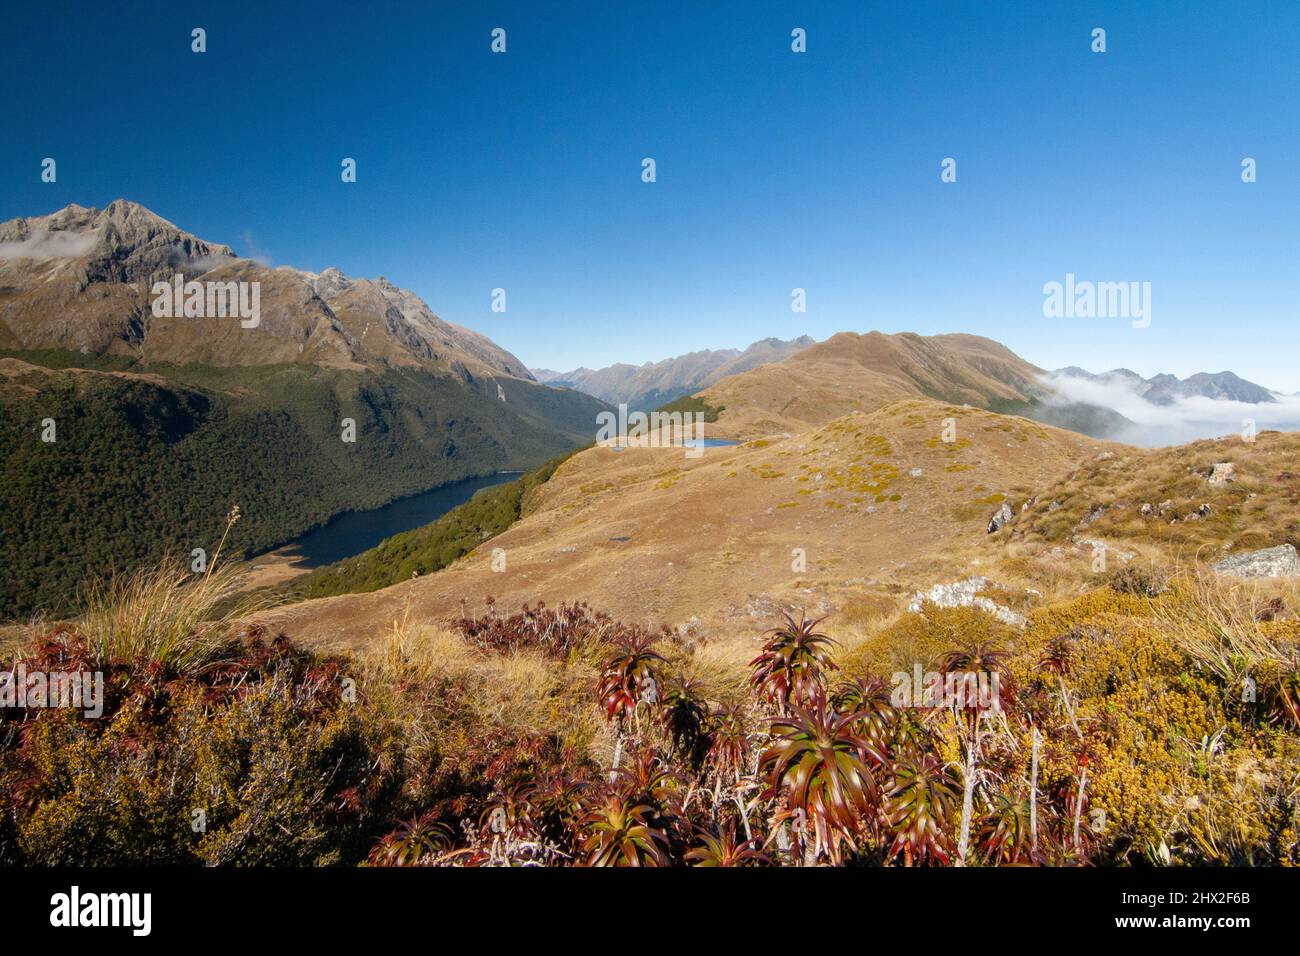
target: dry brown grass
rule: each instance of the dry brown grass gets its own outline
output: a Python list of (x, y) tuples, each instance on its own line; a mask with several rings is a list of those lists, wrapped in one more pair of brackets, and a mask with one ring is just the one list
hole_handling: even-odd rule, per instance
[(758, 652), (759, 641), (756, 634), (753, 640), (734, 640), (704, 643), (689, 649), (659, 649), (665, 655), (673, 672), (682, 678), (696, 683), (706, 698), (716, 702), (740, 701), (748, 693), (746, 683), (749, 671), (749, 662)]
[(428, 740), (440, 738), (441, 728), (427, 724), (423, 715), (409, 708), (403, 695), (384, 696), (397, 687), (456, 688), (457, 719), (466, 727), (480, 726), (508, 730), (515, 734), (531, 736), (555, 735), (562, 740), (580, 746), (591, 743), (603, 731), (590, 694), (596, 671), (577, 654), (567, 664), (548, 660), (538, 651), (530, 649), (501, 654), (475, 648), (443, 624), (413, 623), (408, 613), (360, 656), (366, 685), (380, 699), (376, 702), (415, 735)]
[(190, 674), (208, 664), (232, 635), (236, 622), (250, 610), (234, 601), (239, 589), (239, 573), (232, 565), (212, 563), (204, 574), (196, 574), (177, 558), (165, 558), (159, 565), (90, 584), (84, 613), (74, 622), (78, 630), (85, 634), (100, 661), (155, 663), (172, 673)]
[[(1172, 581), (1171, 600), (1157, 602), (1152, 608), (1161, 627), (1185, 653), (1229, 687), (1240, 687), (1247, 678), (1300, 667), (1300, 626), (1295, 619), (1295, 609), (1300, 606), (1300, 582), (1285, 579), (1235, 580), (1192, 568)], [(1279, 606), (1284, 619), (1277, 620)]]
[(894, 594), (877, 591), (867, 591), (861, 594), (850, 597), (840, 608), (835, 617), (839, 626), (849, 632), (860, 634), (879, 627), (896, 615), (905, 601), (901, 594)]
[[(574, 456), (540, 489), (529, 515), (468, 557), (439, 572), (374, 593), (285, 606), (267, 616), (272, 625), (309, 642), (349, 633), (359, 644), (385, 624), (406, 599), (426, 619), (449, 618), (464, 598), (491, 594), (508, 610), (527, 602), (583, 600), (629, 624), (676, 626), (695, 620), (709, 639), (747, 639), (771, 623), (754, 617), (750, 605), (843, 616), (845, 629), (867, 631), (890, 614), (889, 599), (904, 600), (911, 592), (996, 567), (1002, 540), (990, 541), (983, 531), (994, 505), (981, 501), (965, 522), (953, 519), (952, 504), (1009, 493), (1018, 503), (1030, 489), (1048, 486), (1066, 467), (1109, 447), (1088, 438), (975, 409), (918, 399), (868, 413), (858, 412), (803, 434), (772, 436), (764, 443), (709, 449), (698, 459), (687, 459), (671, 449), (590, 449)], [(951, 445), (937, 440), (944, 420), (954, 417), (962, 439)], [(489, 553), (498, 546), (509, 554), (508, 572), (493, 573)], [(678, 472), (672, 487), (659, 487), (666, 468)], [(806, 568), (792, 569), (795, 549), (806, 555)], [(947, 471), (953, 463), (969, 466), (967, 471)]]
[[(1017, 522), (1011, 534), (1012, 541), (1064, 544), (1077, 534), (1157, 550), (1178, 560), (1209, 559), (1225, 553), (1300, 542), (1300, 433), (1262, 432), (1252, 444), (1236, 438), (1194, 442), (1183, 446), (1150, 450), (1127, 449), (1111, 457), (1096, 457), (1040, 491), (1035, 504)], [(1219, 486), (1208, 485), (1207, 476), (1217, 462), (1232, 462), (1236, 467), (1236, 480)], [(1141, 515), (1142, 504), (1157, 506), (1169, 502), (1164, 514)], [(1201, 504), (1210, 505), (1210, 517), (1192, 517)], [(1106, 509), (1085, 524), (1088, 514), (1099, 507)]]

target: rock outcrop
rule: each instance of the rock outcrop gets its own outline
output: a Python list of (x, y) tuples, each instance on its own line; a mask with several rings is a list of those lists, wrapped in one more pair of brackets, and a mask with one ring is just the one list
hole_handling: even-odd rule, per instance
[(1293, 545), (1286, 544), (1276, 547), (1232, 555), (1212, 564), (1210, 569), (1221, 574), (1243, 578), (1267, 578), (1300, 577), (1300, 556)]
[(1001, 506), (991, 517), (987, 526), (987, 533), (991, 534), (999, 531), (1009, 523), (1013, 518), (1013, 513), (1011, 507), (1007, 502), (1003, 502)]
[(1207, 480), (1210, 486), (1223, 486), (1230, 482), (1235, 481), (1235, 465), (1231, 462), (1215, 463)]
[(1024, 616), (1010, 609), (997, 604), (989, 598), (979, 594), (989, 585), (987, 579), (981, 576), (974, 576), (963, 581), (936, 585), (925, 592), (916, 592), (909, 604), (909, 612), (919, 613), (927, 602), (942, 608), (975, 607), (986, 611), (1005, 623), (1015, 626), (1023, 626), (1026, 621)]

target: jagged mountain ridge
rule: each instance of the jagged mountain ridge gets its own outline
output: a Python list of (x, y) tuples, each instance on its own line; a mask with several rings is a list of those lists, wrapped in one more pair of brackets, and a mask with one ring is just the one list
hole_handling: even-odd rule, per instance
[[(534, 378), (520, 360), (478, 333), (442, 320), (416, 295), (384, 279), (350, 279), (334, 268), (318, 274), (286, 267), (272, 268), (235, 254), (231, 247), (203, 241), (136, 203), (118, 199), (102, 210), (72, 205), (46, 216), (21, 217), (0, 224), (0, 347), (15, 349), (64, 349), (85, 354), (117, 354), (176, 364), (245, 365), (296, 363), (376, 369), (415, 366), (467, 376), (501, 374), (530, 381)], [(169, 280), (178, 272), (188, 280), (260, 283), (260, 324), (254, 329), (223, 318), (160, 318), (150, 312), (152, 283)]]
[(535, 378), (552, 385), (568, 387), (594, 396), (612, 404), (625, 403), (632, 409), (650, 409), (705, 388), (721, 379), (768, 363), (780, 361), (816, 343), (807, 335), (787, 341), (771, 337), (753, 343), (745, 349), (700, 350), (656, 362), (647, 362), (639, 366), (621, 363), (595, 370), (582, 367), (566, 372), (532, 369)]
[(1125, 368), (1114, 369), (1104, 373), (1092, 373), (1075, 365), (1054, 371), (1053, 375), (1082, 379), (1102, 384), (1121, 384), (1155, 405), (1168, 405), (1184, 398), (1203, 397), (1219, 401), (1233, 401), (1255, 404), (1276, 403), (1278, 393), (1242, 378), (1230, 371), (1214, 373), (1199, 372), (1182, 379), (1166, 372), (1145, 379), (1137, 373)]

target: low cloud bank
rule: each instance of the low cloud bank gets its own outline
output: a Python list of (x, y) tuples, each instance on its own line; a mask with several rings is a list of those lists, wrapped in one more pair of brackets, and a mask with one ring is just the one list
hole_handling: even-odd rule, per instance
[(1044, 382), (1055, 394), (1052, 404), (1084, 403), (1112, 409), (1130, 420), (1130, 425), (1121, 426), (1107, 438), (1143, 447), (1155, 447), (1179, 444), (1194, 440), (1242, 434), (1245, 420), (1253, 420), (1256, 432), (1271, 429), (1287, 431), (1300, 430), (1300, 396), (1276, 395), (1277, 402), (1256, 404), (1236, 401), (1216, 400), (1200, 396), (1180, 398), (1168, 405), (1158, 405), (1146, 400), (1133, 388), (1121, 381), (1099, 382), (1054, 372), (1044, 377)]
[(38, 231), (25, 240), (0, 242), (0, 259), (30, 259), (43, 260), (59, 258), (74, 258), (85, 254), (93, 248), (98, 240), (98, 234), (94, 232), (70, 232), (60, 231), (52, 232)]
[(181, 269), (187, 277), (204, 274), (215, 269), (237, 261), (229, 256), (217, 254), (202, 256), (187, 257), (178, 251), (171, 259), (171, 265), (175, 268)]

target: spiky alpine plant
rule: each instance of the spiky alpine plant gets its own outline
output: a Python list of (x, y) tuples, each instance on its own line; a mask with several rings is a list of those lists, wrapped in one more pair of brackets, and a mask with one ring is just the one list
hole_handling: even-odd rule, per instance
[(912, 708), (901, 708), (895, 712), (895, 720), (892, 730), (889, 752), (895, 760), (914, 761), (934, 751), (936, 743), (934, 733), (927, 724), (922, 711)]
[(925, 754), (916, 759), (902, 761), (894, 766), (892, 785), (888, 795), (888, 811), (889, 821), (895, 835), (886, 857), (891, 860), (901, 855), (905, 865), (910, 866), (929, 861), (946, 865), (950, 862), (952, 846), (951, 830), (959, 796), (954, 781), (938, 758), (931, 754)]
[(1039, 803), (1044, 811), (1039, 821), (1037, 847), (1031, 847), (1030, 859), (1035, 865), (1057, 867), (1090, 865), (1090, 855), (1092, 834), (1087, 815), (1080, 819), (1080, 842), (1076, 842), (1073, 827), (1077, 797), (1077, 781), (1069, 776), (1064, 776), (1045, 788), (1045, 799)]
[(772, 858), (758, 846), (756, 839), (742, 839), (737, 835), (735, 823), (729, 821), (714, 831), (701, 830), (697, 836), (699, 843), (685, 854), (685, 860), (693, 867), (730, 867), (763, 866), (772, 864)]
[(940, 671), (944, 680), (944, 708), (955, 718), (958, 733), (957, 740), (961, 750), (962, 799), (957, 844), (957, 865), (964, 866), (968, 862), (972, 827), (975, 822), (975, 796), (981, 775), (980, 764), (990, 736), (985, 730), (985, 716), (1004, 715), (1014, 695), (1011, 676), (1005, 662), (1006, 654), (987, 644), (974, 644), (948, 652), (942, 660)]
[(614, 772), (612, 782), (613, 787), (632, 802), (658, 807), (663, 805), (669, 794), (680, 787), (680, 783), (673, 774), (671, 765), (653, 748), (644, 748), (631, 754), (627, 764)]
[(752, 671), (750, 682), (763, 698), (776, 705), (778, 713), (785, 714), (792, 703), (805, 703), (825, 691), (826, 673), (838, 669), (830, 657), (830, 647), (836, 643), (829, 636), (816, 631), (822, 619), (809, 620), (804, 614), (797, 623), (790, 614), (784, 614), (784, 625), (768, 632), (768, 638), (760, 653), (750, 664)]
[(538, 832), (534, 822), (538, 810), (533, 801), (534, 787), (528, 784), (521, 784), (500, 795), (485, 808), (479, 819), (479, 833), (488, 848), (488, 862), (497, 865), (512, 865), (542, 862), (547, 858), (549, 848)]
[[(1015, 690), (1011, 672), (1007, 665), (1007, 654), (988, 644), (979, 644), (950, 651), (942, 660), (940, 671), (945, 679), (945, 687), (952, 686), (954, 677), (960, 682), (955, 685), (959, 692), (956, 704), (970, 720), (976, 719), (982, 710), (1000, 710), (1013, 699)], [(985, 688), (991, 699), (985, 700)]]
[(709, 717), (708, 729), (709, 747), (706, 757), (706, 768), (718, 783), (726, 781), (728, 785), (737, 785), (745, 773), (749, 749), (747, 724), (744, 708), (738, 704), (731, 704), (718, 707)]
[(697, 770), (704, 758), (707, 741), (705, 726), (708, 714), (707, 702), (700, 687), (693, 681), (686, 679), (671, 682), (663, 698), (657, 718), (667, 733), (675, 752), (685, 758)]
[(825, 854), (836, 866), (841, 861), (843, 846), (855, 851), (869, 818), (880, 807), (881, 793), (873, 766), (882, 766), (887, 758), (869, 740), (854, 733), (854, 727), (863, 719), (859, 712), (838, 713), (828, 705), (824, 695), (816, 692), (805, 706), (791, 705), (791, 714), (773, 720), (770, 731), (774, 741), (759, 757), (759, 770), (766, 778), (765, 800), (784, 794), (787, 816), (803, 821), (805, 829), (811, 829), (813, 855)]
[(1039, 668), (1046, 672), (1054, 675), (1063, 676), (1069, 675), (1074, 668), (1075, 658), (1074, 638), (1072, 634), (1062, 634), (1052, 639), (1039, 662)]
[(669, 752), (656, 747), (643, 744), (632, 749), (625, 765), (609, 775), (606, 790), (617, 794), (630, 804), (646, 807), (646, 823), (663, 834), (663, 845), (670, 858), (679, 860), (691, 841), (694, 827), (691, 815), (701, 813), (703, 809), (695, 806), (696, 782), (688, 769), (673, 761)]
[(578, 842), (579, 824), (585, 810), (583, 799), (596, 786), (582, 767), (575, 772), (565, 769), (552, 769), (541, 776), (531, 785), (528, 795), (528, 803), (531, 813), (530, 822), (542, 839), (559, 848), (571, 848)]
[(618, 720), (621, 724), (629, 717), (635, 717), (639, 703), (657, 704), (659, 700), (658, 679), (658, 668), (667, 663), (663, 657), (651, 649), (658, 637), (635, 629), (623, 635), (619, 641), (615, 654), (606, 662), (599, 679), (598, 692), (608, 720)]
[(997, 795), (988, 813), (981, 821), (976, 839), (978, 848), (986, 861), (992, 863), (1018, 864), (1027, 859), (1031, 850), (1030, 809), (1027, 802), (1014, 800), (1004, 795)]
[(402, 867), (431, 865), (450, 850), (453, 843), (453, 832), (447, 825), (438, 821), (429, 813), (403, 822), (396, 830), (382, 838), (369, 853), (368, 863), (373, 866)]
[(583, 845), (586, 865), (596, 867), (618, 866), (639, 867), (655, 867), (668, 865), (668, 836), (650, 821), (654, 810), (648, 805), (634, 803), (622, 795), (610, 792), (589, 808), (584, 820), (584, 831), (587, 835)]
[(898, 721), (898, 713), (891, 701), (890, 685), (881, 679), (872, 677), (857, 677), (846, 681), (837, 688), (832, 698), (833, 705), (837, 712), (843, 713), (854, 712), (861, 716), (856, 732), (867, 739), (882, 753), (888, 752), (891, 738)]
[(531, 801), (532, 787), (526, 784), (520, 784), (492, 799), (480, 815), (479, 824), (481, 832), (499, 835), (521, 836), (529, 830), (533, 809)]

